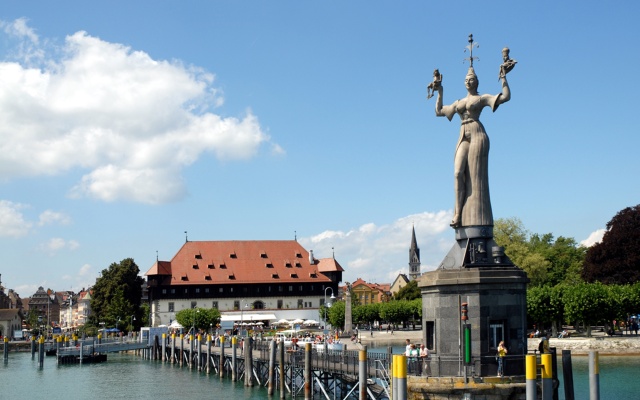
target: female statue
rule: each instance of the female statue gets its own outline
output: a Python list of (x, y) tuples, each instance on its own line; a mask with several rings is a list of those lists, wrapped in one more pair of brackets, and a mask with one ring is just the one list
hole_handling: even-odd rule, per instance
[(461, 119), (460, 135), (456, 148), (454, 162), (454, 177), (455, 203), (454, 214), (451, 226), (455, 228), (467, 226), (493, 226), (493, 220), (489, 193), (488, 166), (489, 139), (483, 126), (479, 119), (482, 109), (489, 106), (494, 112), (499, 105), (510, 100), (510, 91), (506, 77), (506, 71), (500, 74), (500, 79), (502, 83), (502, 92), (496, 95), (478, 94), (478, 81), (472, 62), (464, 81), (468, 93), (466, 97), (456, 101), (452, 104), (443, 106), (443, 88), (441, 84), (437, 87), (436, 116), (446, 116), (450, 121), (457, 112)]

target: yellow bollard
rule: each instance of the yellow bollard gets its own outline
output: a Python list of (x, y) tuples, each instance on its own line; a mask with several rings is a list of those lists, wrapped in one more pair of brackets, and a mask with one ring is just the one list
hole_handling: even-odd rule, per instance
[(398, 388), (397, 391), (397, 400), (407, 400), (407, 357), (404, 355), (397, 355), (397, 371), (396, 369), (397, 376), (397, 384)]
[(525, 355), (526, 379), (526, 400), (537, 400), (537, 363), (536, 354), (530, 355)]
[(541, 369), (542, 385), (542, 400), (553, 400), (553, 383), (552, 379), (553, 375), (552, 366), (552, 354), (541, 354), (541, 363), (542, 371)]

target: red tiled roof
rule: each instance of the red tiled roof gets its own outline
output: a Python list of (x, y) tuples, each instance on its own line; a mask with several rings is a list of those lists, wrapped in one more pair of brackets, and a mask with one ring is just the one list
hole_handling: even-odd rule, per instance
[(333, 258), (326, 258), (317, 260), (318, 271), (323, 272), (340, 272), (344, 271), (344, 270), (338, 262)]
[[(154, 264), (145, 275), (150, 276), (166, 276), (170, 281), (165, 280), (164, 284), (179, 285), (207, 284), (278, 283), (314, 282), (331, 284), (330, 279), (320, 273), (319, 264), (309, 264), (309, 253), (296, 241), (187, 241), (170, 262), (159, 261)], [(335, 261), (336, 268), (341, 268)]]

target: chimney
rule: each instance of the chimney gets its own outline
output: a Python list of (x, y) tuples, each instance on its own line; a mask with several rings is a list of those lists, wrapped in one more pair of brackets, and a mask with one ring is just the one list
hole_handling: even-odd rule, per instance
[(315, 260), (313, 254), (313, 250), (310, 250), (309, 253), (309, 261), (311, 265), (314, 265), (315, 264)]

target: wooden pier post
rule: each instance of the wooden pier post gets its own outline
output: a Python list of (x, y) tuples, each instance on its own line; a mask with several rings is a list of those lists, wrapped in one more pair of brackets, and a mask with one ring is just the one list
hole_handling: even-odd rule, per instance
[(541, 359), (542, 369), (541, 373), (542, 379), (542, 400), (553, 400), (553, 383), (552, 378), (553, 374), (552, 367), (552, 354), (546, 354), (541, 354)]
[(189, 369), (191, 369), (193, 368), (193, 364), (194, 342), (194, 336), (191, 332), (191, 334), (189, 334), (189, 362), (188, 360)]
[(304, 375), (304, 396), (305, 400), (312, 400), (312, 380), (311, 365), (312, 343), (308, 342), (305, 345)]
[(31, 349), (32, 361), (35, 357), (36, 347), (36, 338), (33, 336), (31, 336)]
[[(223, 334), (220, 338), (220, 347), (219, 370), (219, 375), (221, 379), (224, 375), (224, 360), (225, 337)], [(235, 349), (233, 353), (232, 372), (232, 381), (236, 381), (235, 372)], [(235, 338), (232, 338), (232, 346), (235, 346), (235, 341), (234, 343)]]
[(38, 341), (39, 345), (38, 346), (38, 362), (39, 368), (43, 368), (44, 358), (44, 345), (45, 339), (44, 341), (44, 336), (41, 336)]
[(202, 369), (202, 359), (201, 357), (202, 353), (202, 349), (201, 342), (202, 336), (199, 332), (196, 337), (197, 343), (196, 342), (197, 348), (196, 354), (197, 356), (197, 368), (200, 372)]
[(181, 345), (180, 346), (180, 366), (182, 367), (184, 363), (184, 334), (180, 334)]
[(285, 391), (285, 367), (284, 363), (285, 347), (284, 341), (280, 341), (279, 345), (278, 354), (279, 370), (280, 392), (280, 399), (285, 399), (286, 394)]
[(571, 350), (563, 349), (562, 351), (562, 355), (563, 375), (565, 400), (575, 400), (572, 367)]
[(590, 396), (590, 400), (600, 400), (599, 370), (599, 355), (598, 351), (591, 350), (589, 353), (589, 380)]
[(175, 345), (176, 339), (176, 334), (174, 333), (172, 333), (171, 338), (171, 358), (170, 362), (173, 363), (177, 362), (176, 361), (175, 355), (176, 343)]
[(166, 347), (167, 335), (166, 333), (162, 333), (162, 339), (161, 352), (162, 350), (161, 360), (163, 363), (167, 361), (166, 352)]
[(270, 342), (269, 351), (270, 349), (270, 354), (268, 372), (268, 395), (273, 395), (274, 393), (275, 381), (274, 383), (275, 375), (274, 371), (275, 367), (276, 349), (277, 343), (274, 337)]
[(232, 358), (231, 363), (231, 367), (232, 381), (237, 381), (237, 349), (237, 337), (235, 336), (231, 338)]
[(253, 340), (250, 336), (245, 339), (243, 348), (244, 355), (245, 377), (245, 386), (250, 387), (254, 386), (253, 371)]
[(6, 335), (4, 338), (3, 358), (6, 363), (8, 360), (8, 355), (9, 339)]
[(210, 375), (212, 361), (211, 360), (212, 339), (212, 337), (209, 333), (207, 336), (207, 352), (206, 369), (206, 373)]
[(365, 349), (359, 351), (359, 400), (366, 400), (367, 398), (367, 351), (365, 345)]

